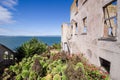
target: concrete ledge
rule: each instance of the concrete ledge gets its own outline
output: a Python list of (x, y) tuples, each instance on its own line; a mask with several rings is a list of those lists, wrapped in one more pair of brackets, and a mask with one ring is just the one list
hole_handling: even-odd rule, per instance
[(113, 42), (118, 40), (115, 38), (117, 37), (102, 37), (97, 40), (99, 41), (113, 41)]

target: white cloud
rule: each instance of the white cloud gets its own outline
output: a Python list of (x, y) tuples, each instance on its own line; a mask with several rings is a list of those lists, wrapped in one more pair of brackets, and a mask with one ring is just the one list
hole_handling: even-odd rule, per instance
[(11, 11), (8, 9), (15, 10), (14, 7), (16, 4), (17, 6), (18, 0), (0, 0), (0, 26), (2, 24), (6, 24), (15, 22), (15, 20), (13, 20), (13, 16)]
[(12, 9), (14, 9), (14, 6), (17, 5), (18, 1), (19, 0), (1, 0), (0, 3), (2, 6)]
[(0, 7), (0, 24), (6, 24), (15, 22), (16, 21), (12, 20), (12, 13), (8, 11), (9, 10), (1, 6)]

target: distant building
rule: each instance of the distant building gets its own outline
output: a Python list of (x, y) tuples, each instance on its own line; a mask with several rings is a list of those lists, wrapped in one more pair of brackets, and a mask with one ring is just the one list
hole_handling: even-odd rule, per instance
[(62, 50), (63, 50), (70, 53), (71, 54), (83, 53), (88, 60), (93, 64), (97, 65), (98, 66), (103, 66), (110, 74), (111, 79), (114, 80), (120, 80), (120, 40), (120, 0), (74, 0), (70, 10), (71, 10), (70, 17), (70, 23), (63, 23), (62, 26), (62, 40), (61, 38), (62, 46)]
[(5, 60), (14, 60), (15, 59), (14, 56), (14, 52), (5, 46), (1, 44), (0, 45), (0, 62), (4, 61)]

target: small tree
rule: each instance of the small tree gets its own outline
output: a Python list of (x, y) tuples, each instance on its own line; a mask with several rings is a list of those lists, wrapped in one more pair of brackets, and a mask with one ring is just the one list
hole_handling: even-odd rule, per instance
[(31, 40), (24, 43), (19, 47), (16, 49), (16, 56), (18, 60), (20, 60), (24, 57), (29, 57), (34, 55), (35, 54), (41, 54), (47, 50), (47, 46), (43, 43), (39, 41), (35, 38), (32, 38)]

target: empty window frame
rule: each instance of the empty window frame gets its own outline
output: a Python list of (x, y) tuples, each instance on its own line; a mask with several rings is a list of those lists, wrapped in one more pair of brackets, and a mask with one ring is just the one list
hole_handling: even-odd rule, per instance
[(114, 1), (110, 3), (104, 7), (103, 6), (104, 16), (104, 37), (115, 37), (116, 36), (117, 28), (117, 0)]
[(8, 55), (9, 55), (8, 51), (5, 51), (3, 56), (6, 61), (8, 59)]
[(107, 72), (110, 73), (110, 67), (111, 63), (108, 61), (100, 57), (99, 56), (101, 66), (104, 67)]
[(76, 7), (78, 7), (78, 0), (76, 0)]
[(12, 53), (10, 56), (11, 61), (12, 60), (14, 59), (14, 55)]
[(83, 27), (83, 33), (87, 33), (87, 18), (86, 16), (83, 20), (83, 25), (84, 29)]
[(71, 26), (71, 30), (70, 33), (71, 31), (71, 36), (73, 36), (73, 26)]
[(79, 24), (75, 23), (75, 35), (79, 34), (78, 33), (78, 25)]

